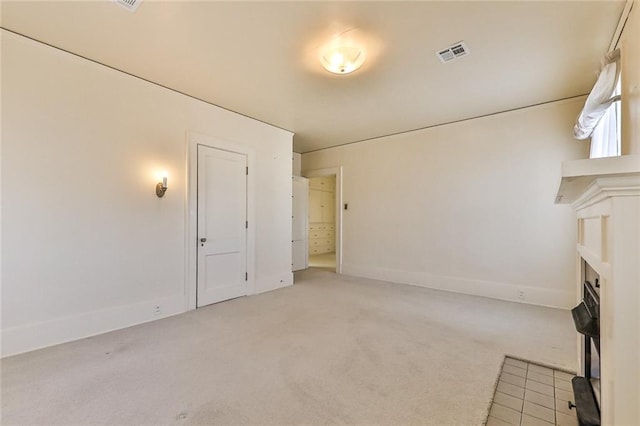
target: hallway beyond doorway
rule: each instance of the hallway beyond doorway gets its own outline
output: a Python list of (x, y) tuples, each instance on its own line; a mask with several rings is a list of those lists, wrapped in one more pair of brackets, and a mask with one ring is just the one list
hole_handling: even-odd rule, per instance
[(309, 267), (324, 269), (332, 272), (336, 272), (336, 253), (334, 252), (332, 253), (327, 253), (315, 255), (309, 255)]

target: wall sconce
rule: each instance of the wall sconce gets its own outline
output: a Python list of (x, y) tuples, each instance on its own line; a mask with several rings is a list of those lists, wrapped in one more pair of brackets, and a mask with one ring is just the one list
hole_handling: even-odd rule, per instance
[(157, 197), (161, 198), (164, 197), (166, 190), (168, 189), (167, 184), (167, 173), (165, 170), (162, 175), (162, 182), (158, 182), (156, 186), (156, 193)]

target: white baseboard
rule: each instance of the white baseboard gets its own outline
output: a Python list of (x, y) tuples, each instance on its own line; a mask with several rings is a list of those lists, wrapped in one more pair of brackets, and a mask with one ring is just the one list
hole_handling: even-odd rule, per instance
[[(57, 319), (10, 328), (0, 331), (1, 352), (2, 357), (13, 355), (116, 330), (178, 314), (185, 311), (185, 298), (183, 294), (155, 299), (134, 304), (80, 314)], [(160, 307), (160, 313), (156, 313), (156, 307)]]
[(280, 274), (272, 275), (266, 277), (262, 277), (257, 279), (255, 285), (255, 293), (253, 294), (258, 294), (266, 292), (293, 285), (293, 272), (289, 271)]
[[(429, 274), (425, 273), (354, 265), (343, 263), (342, 274), (417, 286), (447, 291), (530, 304), (557, 308), (568, 309), (574, 306), (577, 298), (573, 292), (543, 288), (517, 285), (495, 282)], [(519, 297), (521, 291), (524, 291), (524, 298)]]

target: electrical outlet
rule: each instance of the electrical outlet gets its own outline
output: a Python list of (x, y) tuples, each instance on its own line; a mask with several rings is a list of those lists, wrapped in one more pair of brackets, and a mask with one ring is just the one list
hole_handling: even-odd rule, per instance
[(518, 293), (518, 299), (521, 300), (525, 300), (526, 296), (526, 295), (524, 290), (519, 290)]
[(158, 305), (156, 305), (154, 311), (155, 315), (160, 315), (162, 312), (161, 307)]

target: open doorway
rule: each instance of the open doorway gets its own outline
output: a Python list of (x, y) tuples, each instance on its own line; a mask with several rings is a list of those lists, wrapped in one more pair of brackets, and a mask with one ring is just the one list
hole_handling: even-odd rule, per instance
[(341, 166), (331, 168), (308, 170), (302, 174), (309, 180), (308, 215), (308, 245), (309, 267), (320, 268), (342, 274), (342, 201), (342, 189), (343, 171)]
[(320, 268), (336, 272), (336, 174), (330, 175), (311, 177), (309, 179), (309, 231), (308, 235), (309, 253), (309, 267)]

